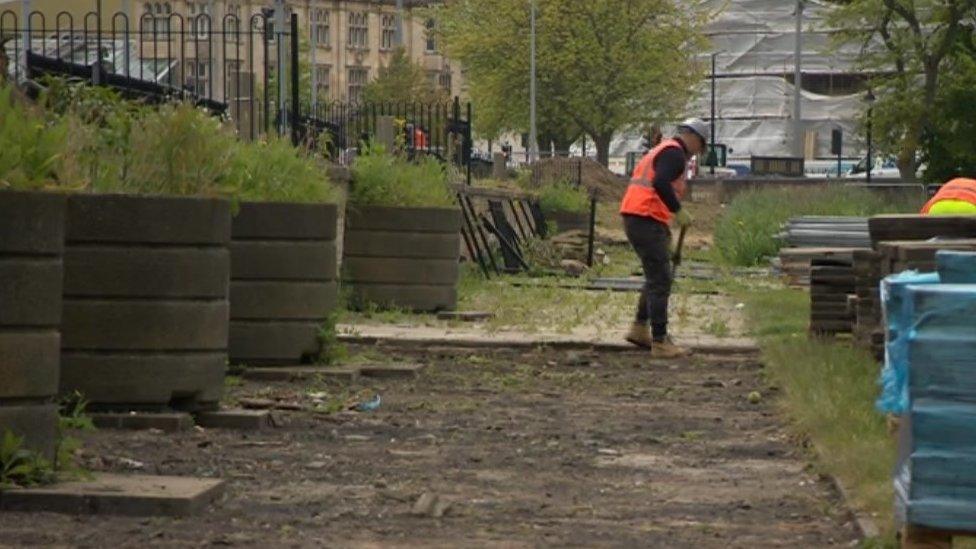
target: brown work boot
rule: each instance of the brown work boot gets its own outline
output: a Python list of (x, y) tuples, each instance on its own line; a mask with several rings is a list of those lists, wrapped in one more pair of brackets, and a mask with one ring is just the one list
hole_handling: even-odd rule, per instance
[(636, 346), (649, 349), (652, 348), (653, 344), (650, 328), (646, 325), (639, 323), (634, 323), (631, 327), (625, 338), (628, 342)]
[(652, 346), (652, 358), (670, 359), (688, 357), (692, 352), (685, 348), (676, 345), (670, 337), (666, 337), (663, 341), (653, 341)]

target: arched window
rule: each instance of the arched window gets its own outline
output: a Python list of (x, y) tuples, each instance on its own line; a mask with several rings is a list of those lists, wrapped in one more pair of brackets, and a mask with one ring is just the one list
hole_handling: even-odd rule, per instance
[(396, 36), (396, 16), (392, 14), (385, 14), (381, 16), (382, 35), (381, 33), (381, 50), (390, 50), (395, 46)]
[(330, 12), (325, 9), (317, 8), (311, 11), (311, 37), (314, 43), (318, 46), (323, 46), (328, 47), (330, 44)]
[(348, 18), (348, 43), (349, 48), (368, 49), (368, 26), (367, 13), (363, 12), (350, 12)]

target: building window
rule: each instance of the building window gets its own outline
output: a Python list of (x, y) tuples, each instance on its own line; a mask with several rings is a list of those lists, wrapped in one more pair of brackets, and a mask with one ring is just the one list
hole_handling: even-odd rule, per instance
[(233, 59), (224, 62), (224, 98), (236, 97), (243, 98), (249, 94), (248, 82), (242, 77), (244, 74), (244, 62), (238, 59)]
[(396, 44), (396, 28), (397, 16), (390, 14), (384, 14), (381, 18), (382, 25), (381, 46), (381, 50), (391, 50)]
[(199, 60), (193, 60), (186, 63), (186, 85), (189, 90), (199, 96), (204, 96), (208, 95), (209, 68), (209, 61)]
[(328, 99), (330, 96), (330, 72), (331, 68), (329, 65), (321, 64), (317, 64), (315, 68), (315, 78), (316, 96), (320, 98), (324, 98)]
[(188, 2), (188, 12), (190, 35), (199, 39), (207, 39), (210, 27), (210, 18), (209, 5), (204, 2)]
[(311, 38), (314, 45), (329, 47), (330, 43), (330, 12), (324, 9), (317, 8), (312, 10), (311, 15)]
[(170, 31), (170, 17), (172, 14), (172, 5), (168, 2), (144, 3), (144, 14), (140, 21), (140, 29), (144, 40), (153, 40), (153, 35), (168, 34)]
[(352, 48), (360, 48), (364, 49), (368, 48), (368, 15), (364, 12), (350, 12), (348, 18), (348, 46)]
[(362, 99), (362, 93), (368, 79), (369, 69), (365, 68), (357, 67), (348, 69), (348, 102), (360, 102)]
[(425, 23), (426, 31), (426, 51), (429, 53), (435, 53), (437, 50), (437, 46), (436, 41), (435, 32), (436, 25), (434, 19), (427, 19)]
[(452, 76), (450, 72), (444, 72), (439, 75), (438, 82), (440, 87), (449, 93), (451, 92), (452, 88)]

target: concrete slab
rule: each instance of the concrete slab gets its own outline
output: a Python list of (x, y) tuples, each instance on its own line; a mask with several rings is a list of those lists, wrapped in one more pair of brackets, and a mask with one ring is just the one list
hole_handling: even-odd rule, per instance
[(98, 473), (90, 480), (66, 482), (50, 486), (29, 488), (15, 488), (0, 492), (0, 511), (47, 512), (81, 514), (143, 516), (187, 516), (197, 514), (222, 495), (225, 485), (224, 480), (181, 477), (137, 475), (122, 475)]
[(365, 377), (382, 378), (413, 378), (418, 376), (420, 372), (427, 366), (422, 364), (378, 364), (376, 365), (367, 365), (359, 367), (361, 375)]
[(191, 414), (181, 412), (165, 413), (130, 412), (128, 413), (93, 413), (89, 414), (95, 426), (99, 428), (112, 429), (145, 430), (156, 429), (166, 432), (175, 432), (189, 430), (195, 425)]
[(495, 317), (495, 313), (480, 311), (442, 311), (436, 314), (439, 320), (452, 320), (468, 322), (474, 322), (488, 320)]
[(284, 382), (299, 381), (320, 377), (326, 379), (333, 379), (346, 382), (353, 382), (358, 378), (359, 370), (354, 368), (319, 366), (293, 366), (291, 367), (280, 367), (250, 368), (244, 371), (242, 375), (245, 379), (257, 381), (280, 381)]
[(257, 431), (275, 427), (274, 417), (269, 410), (249, 410), (233, 409), (197, 413), (195, 417), (197, 425), (205, 428), (247, 431)]
[[(526, 334), (514, 332), (486, 332), (474, 330), (446, 330), (442, 328), (417, 326), (354, 324), (337, 326), (338, 340), (353, 344), (374, 344), (381, 343), (388, 346), (419, 347), (442, 346), (446, 347), (528, 349), (542, 347), (557, 349), (591, 349), (610, 352), (631, 352), (639, 350), (623, 340), (623, 334), (603, 334), (599, 336), (588, 336), (561, 334)], [(759, 350), (755, 341), (749, 338), (717, 338), (709, 336), (676, 337), (678, 344), (690, 348), (698, 354), (723, 356), (758, 355)]]

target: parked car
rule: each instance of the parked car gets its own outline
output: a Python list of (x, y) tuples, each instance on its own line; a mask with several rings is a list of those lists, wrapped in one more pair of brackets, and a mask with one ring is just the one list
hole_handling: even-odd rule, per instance
[[(897, 161), (896, 157), (889, 155), (880, 155), (873, 158), (872, 178), (886, 178), (899, 179), (901, 175), (897, 165)], [(867, 173), (867, 157), (863, 158), (848, 171), (845, 177), (849, 179), (866, 179)], [(920, 164), (917, 168), (916, 173), (916, 177), (920, 177), (925, 168), (925, 164)]]

